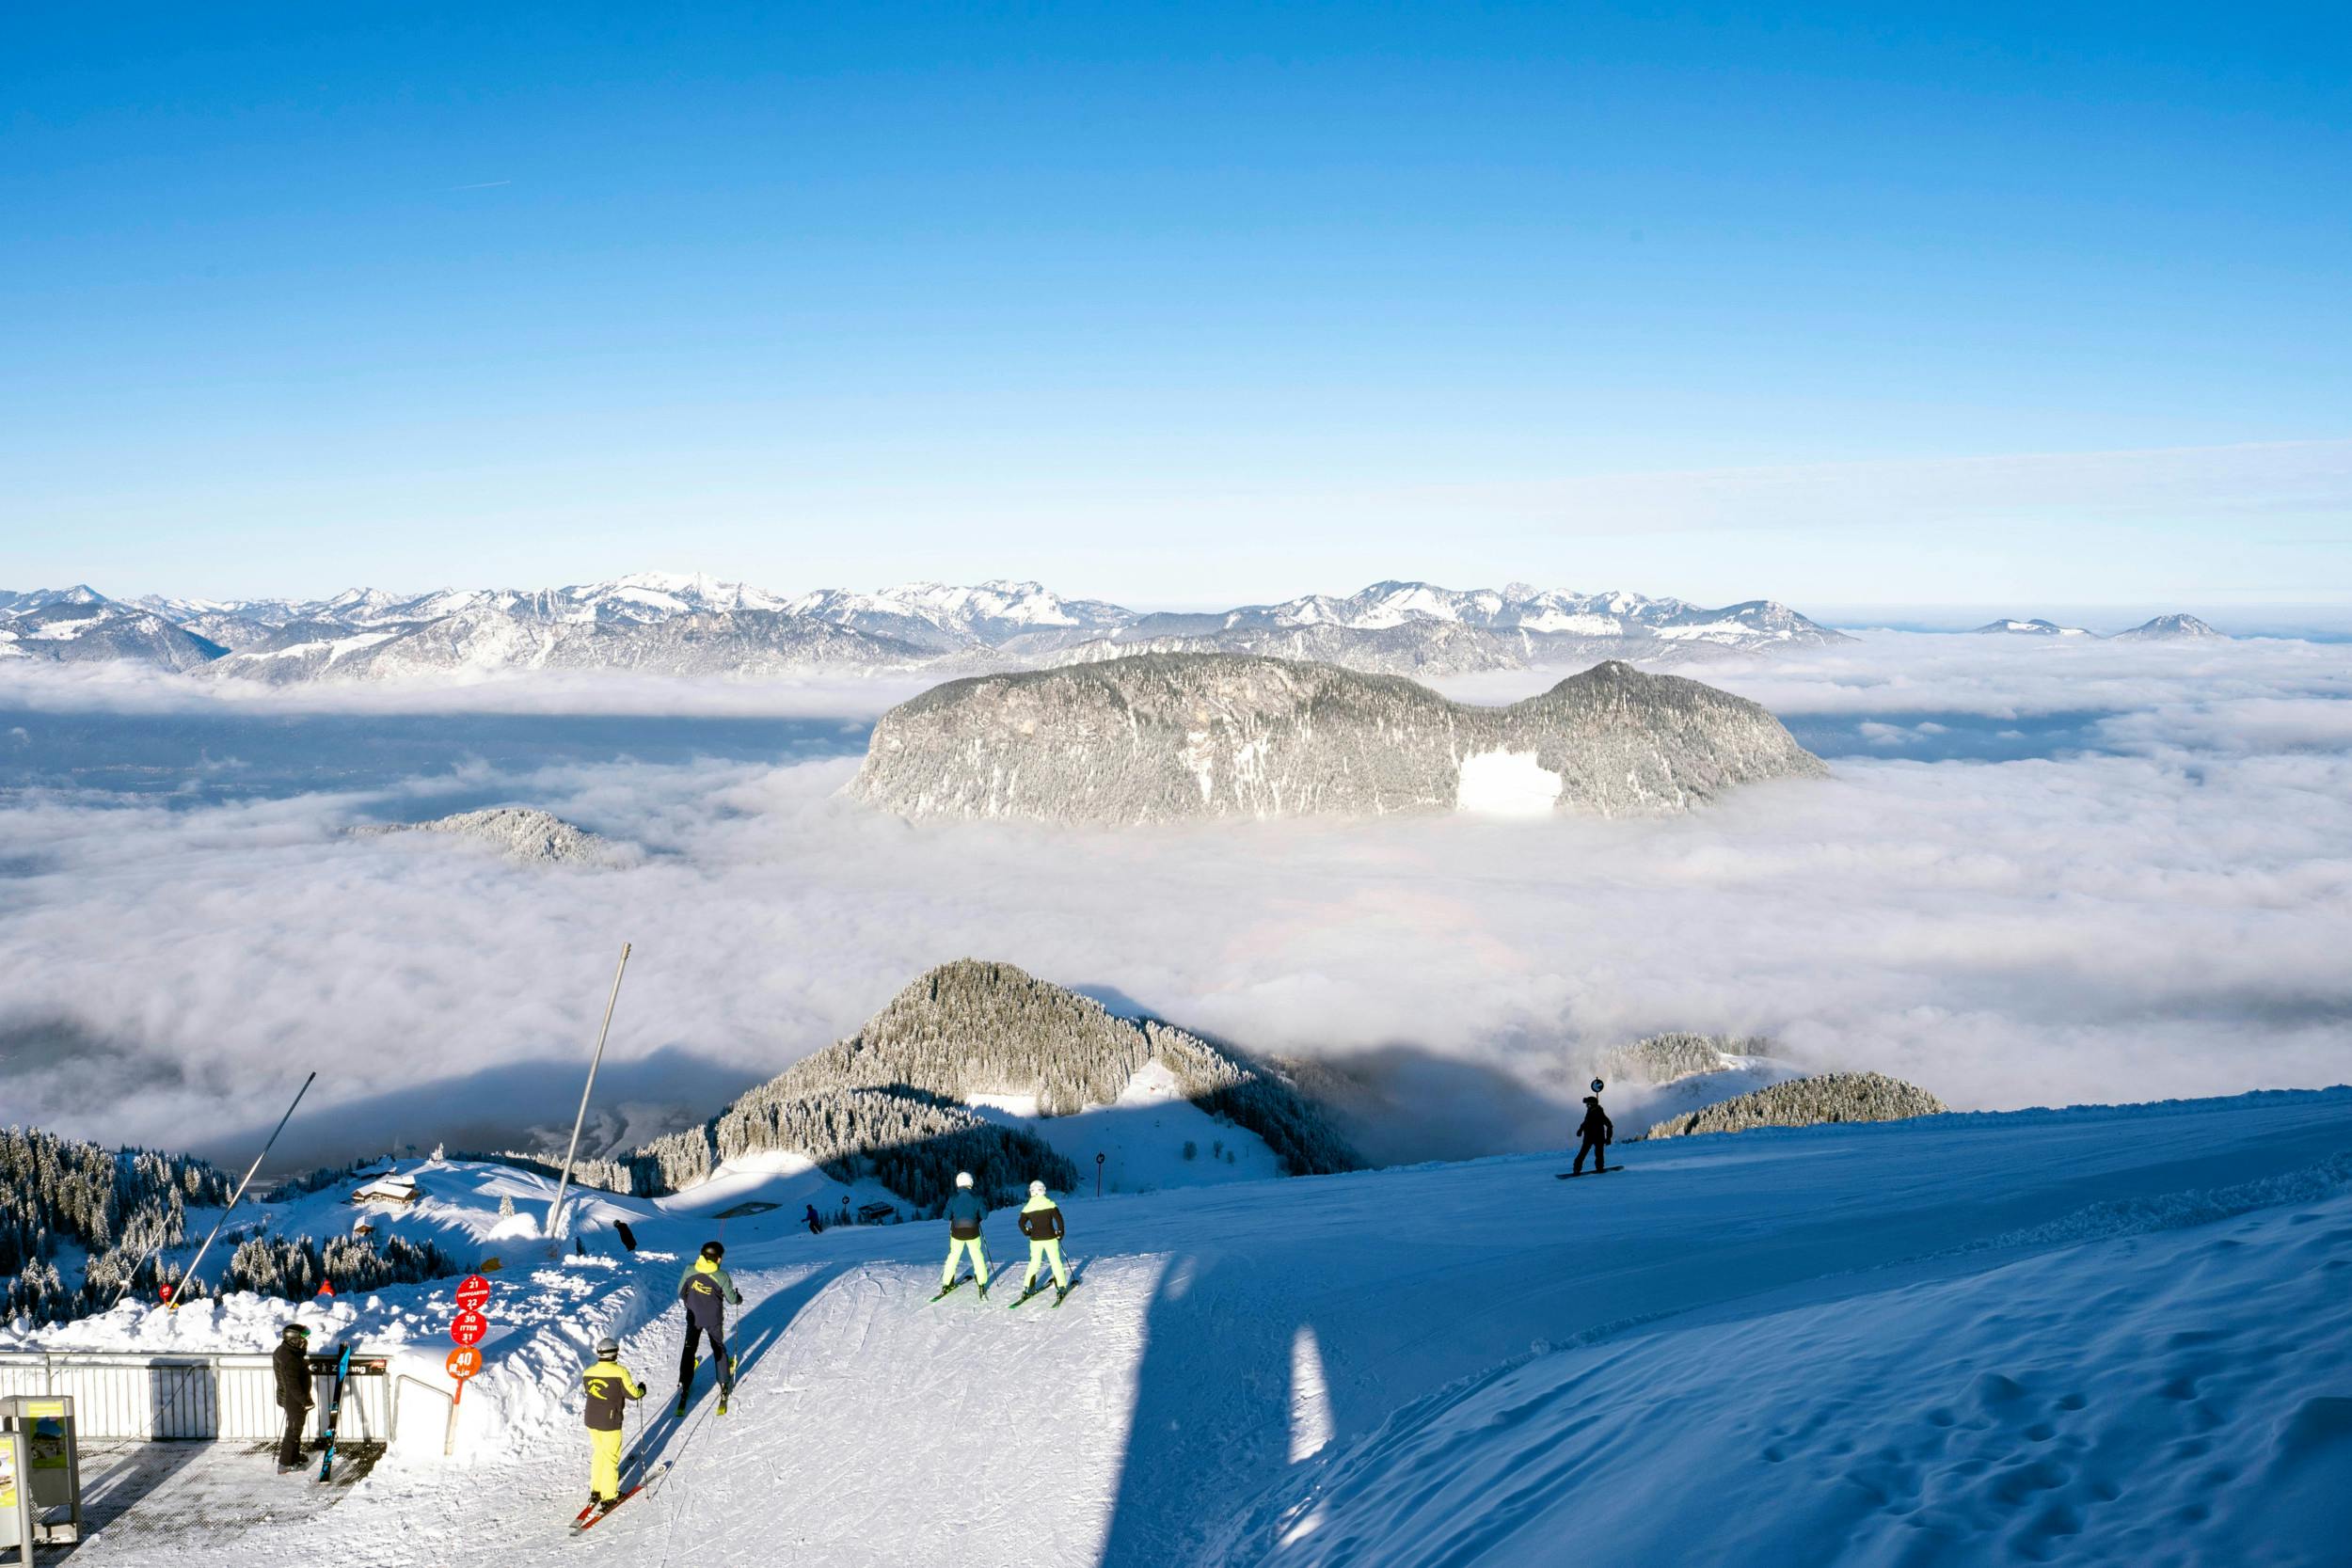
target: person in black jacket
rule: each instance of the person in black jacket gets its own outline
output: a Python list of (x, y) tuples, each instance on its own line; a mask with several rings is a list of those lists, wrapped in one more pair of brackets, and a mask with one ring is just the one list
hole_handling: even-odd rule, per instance
[(1572, 1174), (1581, 1174), (1586, 1153), (1594, 1157), (1596, 1174), (1606, 1170), (1604, 1148), (1613, 1138), (1613, 1125), (1601, 1105), (1597, 1094), (1585, 1096), (1583, 1102), (1587, 1109), (1579, 1129), (1581, 1140), (1572, 1169)]
[(719, 1379), (719, 1412), (725, 1414), (733, 1384), (734, 1359), (724, 1340), (724, 1314), (726, 1304), (742, 1305), (742, 1299), (722, 1263), (724, 1244), (715, 1240), (704, 1244), (696, 1260), (682, 1276), (678, 1293), (687, 1314), (686, 1335), (682, 1342), (677, 1414), (682, 1418), (688, 1408), (697, 1360), (697, 1339), (707, 1337)]
[(306, 1324), (295, 1323), (288, 1324), (272, 1356), (278, 1402), (285, 1414), (285, 1426), (278, 1451), (278, 1474), (302, 1467), (304, 1433), (312, 1402), (312, 1378), (308, 1364), (310, 1329)]

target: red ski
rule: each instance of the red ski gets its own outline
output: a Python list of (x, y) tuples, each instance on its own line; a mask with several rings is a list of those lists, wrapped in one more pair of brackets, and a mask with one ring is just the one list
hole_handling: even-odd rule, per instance
[(571, 1533), (576, 1535), (589, 1529), (643, 1489), (643, 1482), (624, 1489), (607, 1507), (593, 1502), (577, 1515), (571, 1527)]

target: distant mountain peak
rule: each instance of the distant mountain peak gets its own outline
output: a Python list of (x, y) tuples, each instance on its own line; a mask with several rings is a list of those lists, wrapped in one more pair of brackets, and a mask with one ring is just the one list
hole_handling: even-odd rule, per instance
[(2228, 636), (2197, 617), (2185, 613), (2174, 612), (2154, 617), (2138, 626), (2115, 634), (2117, 641), (2228, 641)]
[(2095, 635), (2083, 628), (2062, 626), (2045, 619), (2027, 619), (2005, 618), (1973, 628), (1974, 634), (2050, 637), (2091, 638)]

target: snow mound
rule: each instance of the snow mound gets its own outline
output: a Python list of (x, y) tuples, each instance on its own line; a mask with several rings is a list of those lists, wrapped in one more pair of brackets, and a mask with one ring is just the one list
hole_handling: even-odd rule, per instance
[(595, 834), (538, 808), (509, 805), (467, 812), (418, 823), (364, 825), (351, 830), (355, 835), (374, 836), (414, 832), (453, 834), (494, 847), (516, 863), (538, 865), (561, 864), (614, 867), (634, 863), (643, 857), (638, 847)]

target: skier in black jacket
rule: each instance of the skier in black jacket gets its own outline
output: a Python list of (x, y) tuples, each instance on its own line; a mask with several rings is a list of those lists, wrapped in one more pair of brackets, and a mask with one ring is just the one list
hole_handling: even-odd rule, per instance
[(285, 1426), (278, 1451), (278, 1474), (303, 1467), (303, 1438), (312, 1402), (312, 1379), (308, 1364), (310, 1327), (297, 1322), (287, 1326), (272, 1356), (278, 1401), (285, 1415)]
[(719, 1413), (725, 1414), (733, 1385), (734, 1359), (724, 1340), (724, 1311), (728, 1302), (740, 1307), (743, 1301), (721, 1262), (724, 1245), (714, 1240), (703, 1245), (696, 1260), (682, 1276), (678, 1294), (687, 1313), (687, 1326), (681, 1353), (677, 1414), (682, 1418), (688, 1407), (697, 1359), (697, 1339), (707, 1337), (719, 1378)]
[(1613, 1140), (1613, 1125), (1601, 1105), (1597, 1094), (1585, 1096), (1583, 1102), (1587, 1109), (1579, 1130), (1581, 1139), (1571, 1174), (1581, 1174), (1585, 1157), (1588, 1152), (1594, 1157), (1596, 1173), (1606, 1171), (1604, 1148)]

